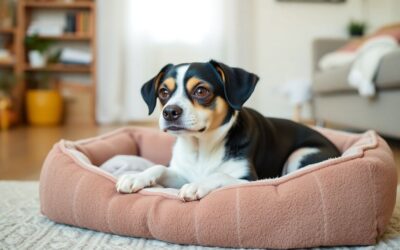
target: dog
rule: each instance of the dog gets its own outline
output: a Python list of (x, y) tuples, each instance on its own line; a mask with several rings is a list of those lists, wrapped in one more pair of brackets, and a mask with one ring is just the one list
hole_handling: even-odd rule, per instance
[(289, 120), (265, 117), (253, 109), (242, 107), (252, 94), (259, 79), (257, 75), (240, 68), (231, 67), (217, 61), (212, 60), (204, 63), (188, 63), (176, 65), (169, 64), (163, 67), (157, 75), (143, 85), (141, 94), (148, 107), (150, 115), (154, 110), (158, 99), (163, 107), (159, 120), (160, 129), (177, 137), (169, 167), (155, 165), (138, 174), (124, 174), (117, 180), (116, 189), (122, 193), (134, 193), (144, 188), (156, 185), (180, 189), (179, 196), (183, 201), (194, 201), (202, 198), (217, 188), (263, 179), (281, 177), (308, 165), (340, 156), (339, 150), (326, 138), (316, 131), (306, 126)]

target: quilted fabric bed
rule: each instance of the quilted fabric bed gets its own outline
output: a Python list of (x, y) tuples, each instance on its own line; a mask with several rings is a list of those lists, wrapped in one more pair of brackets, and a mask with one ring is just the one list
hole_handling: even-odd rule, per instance
[[(167, 164), (171, 156), (171, 150), (174, 139), (166, 134), (158, 131), (144, 128), (133, 127), (121, 129), (103, 136), (75, 142), (61, 141), (55, 145), (45, 160), (40, 179), (40, 194), (41, 212), (49, 218), (57, 222), (120, 235), (153, 238), (176, 243), (228, 247), (263, 248), (293, 248), (344, 245), (364, 245), (375, 244), (384, 231), (389, 221), (395, 204), (397, 177), (393, 156), (386, 142), (372, 131), (361, 134), (353, 134), (324, 129), (319, 131), (332, 140), (343, 153), (341, 157), (312, 165), (284, 177), (264, 180), (219, 189), (214, 191), (201, 200), (193, 202), (183, 202), (176, 197), (177, 190), (157, 188), (146, 189), (134, 194), (118, 194), (115, 189), (115, 178), (97, 167), (115, 154), (133, 154), (141, 156), (159, 164)], [(71, 153), (70, 147), (77, 148), (89, 158), (92, 164), (88, 164)]]

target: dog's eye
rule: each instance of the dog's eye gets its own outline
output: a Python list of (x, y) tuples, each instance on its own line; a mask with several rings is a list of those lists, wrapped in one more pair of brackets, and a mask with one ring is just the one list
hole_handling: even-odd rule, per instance
[(164, 88), (160, 88), (159, 91), (158, 95), (160, 99), (165, 99), (169, 98), (169, 96), (170, 94), (168, 89), (163, 87)]
[(201, 87), (197, 87), (193, 93), (193, 95), (197, 98), (204, 98), (209, 96), (210, 92), (207, 88), (200, 86)]

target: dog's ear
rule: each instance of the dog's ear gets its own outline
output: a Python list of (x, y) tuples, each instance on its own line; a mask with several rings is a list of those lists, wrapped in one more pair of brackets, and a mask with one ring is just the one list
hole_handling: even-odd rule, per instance
[(167, 65), (163, 67), (157, 75), (148, 81), (142, 86), (141, 90), (141, 94), (148, 107), (149, 111), (149, 116), (154, 110), (156, 105), (157, 93), (157, 89), (164, 75), (169, 69), (173, 67), (173, 64), (167, 64)]
[(220, 76), (222, 81), (224, 85), (224, 92), (228, 103), (233, 109), (237, 110), (241, 109), (242, 105), (246, 102), (254, 90), (259, 78), (258, 76), (252, 73), (246, 71), (240, 68), (233, 68), (226, 65), (218, 62), (214, 60), (210, 60), (210, 64), (214, 67)]

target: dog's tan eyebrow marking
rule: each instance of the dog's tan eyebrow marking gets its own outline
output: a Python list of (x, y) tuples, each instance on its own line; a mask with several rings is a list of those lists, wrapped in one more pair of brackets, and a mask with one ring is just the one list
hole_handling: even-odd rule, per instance
[(188, 93), (191, 93), (196, 86), (201, 82), (203, 82), (202, 80), (195, 77), (191, 77), (187, 82), (186, 84), (186, 88)]
[(171, 91), (175, 89), (176, 85), (175, 79), (171, 77), (168, 78), (162, 82), (163, 83), (159, 86), (164, 86), (168, 88)]

